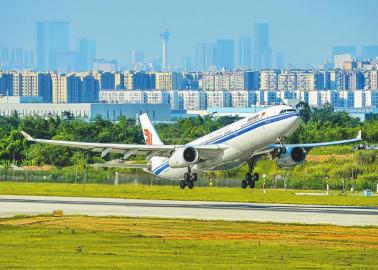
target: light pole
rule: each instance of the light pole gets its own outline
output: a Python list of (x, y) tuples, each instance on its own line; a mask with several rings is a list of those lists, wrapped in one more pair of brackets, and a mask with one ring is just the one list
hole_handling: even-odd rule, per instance
[(328, 181), (329, 177), (327, 175), (326, 178), (326, 194), (329, 195), (329, 179)]
[(265, 187), (266, 185), (266, 176), (267, 175), (263, 174), (263, 192), (265, 195), (266, 191)]

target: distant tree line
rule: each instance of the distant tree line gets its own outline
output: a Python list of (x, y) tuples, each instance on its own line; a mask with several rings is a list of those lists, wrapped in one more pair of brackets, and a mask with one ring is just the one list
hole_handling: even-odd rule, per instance
[[(143, 136), (140, 127), (135, 120), (122, 117), (116, 122), (97, 118), (90, 122), (75, 118), (67, 112), (62, 117), (54, 116), (45, 117), (33, 116), (20, 117), (16, 114), (9, 116), (0, 116), (0, 160), (1, 164), (36, 165), (53, 165), (57, 167), (71, 166), (88, 162), (95, 162), (102, 161), (98, 154), (65, 147), (28, 143), (19, 131), (23, 130), (38, 138), (109, 143), (111, 142), (144, 144)], [(297, 130), (286, 142), (291, 143), (318, 142), (351, 138), (356, 136), (358, 130), (362, 129), (364, 139), (370, 143), (378, 142), (378, 119), (361, 122), (357, 119), (352, 118), (345, 112), (335, 112), (332, 107), (327, 105), (322, 108), (312, 109), (305, 103), (300, 103), (297, 107), (302, 119), (300, 126)], [(181, 119), (173, 123), (156, 124), (156, 128), (162, 139), (167, 144), (183, 144), (236, 121), (238, 117), (212, 117), (207, 116)], [(109, 155), (108, 159), (119, 157), (114, 155)]]

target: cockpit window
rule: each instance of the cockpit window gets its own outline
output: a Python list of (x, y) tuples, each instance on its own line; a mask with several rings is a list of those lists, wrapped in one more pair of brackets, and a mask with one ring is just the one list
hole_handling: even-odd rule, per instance
[(285, 110), (281, 110), (280, 114), (283, 114), (289, 112), (296, 112), (296, 110), (294, 109), (283, 109)]

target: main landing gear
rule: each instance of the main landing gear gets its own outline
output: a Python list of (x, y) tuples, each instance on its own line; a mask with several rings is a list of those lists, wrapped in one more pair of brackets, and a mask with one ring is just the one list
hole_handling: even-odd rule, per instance
[(257, 160), (253, 157), (251, 157), (247, 162), (249, 169), (245, 176), (245, 180), (242, 180), (242, 188), (245, 189), (248, 185), (252, 190), (255, 186), (255, 182), (258, 181), (259, 178), (259, 174), (257, 173), (253, 173), (253, 170)]
[(179, 183), (180, 188), (183, 189), (187, 186), (190, 190), (191, 189), (194, 187), (194, 181), (195, 183), (198, 179), (198, 177), (197, 173), (191, 173), (191, 170), (189, 166), (188, 171), (188, 172), (184, 174), (184, 180), (181, 180)]

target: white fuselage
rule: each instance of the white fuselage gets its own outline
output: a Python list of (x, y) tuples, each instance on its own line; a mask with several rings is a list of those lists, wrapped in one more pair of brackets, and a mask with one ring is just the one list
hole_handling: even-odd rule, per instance
[[(233, 168), (248, 160), (255, 152), (277, 142), (277, 138), (286, 138), (295, 131), (299, 124), (299, 114), (289, 106), (282, 105), (271, 107), (236, 122), (195, 140), (186, 145), (201, 145), (218, 144), (227, 145), (228, 147), (222, 154), (209, 160), (199, 162), (191, 167), (191, 172), (201, 172), (217, 170), (224, 170)], [(184, 173), (188, 172), (188, 167), (180, 168), (170, 168), (168, 164), (168, 158), (162, 157), (152, 157), (150, 160), (150, 170), (145, 170), (159, 177), (177, 180), (182, 180)]]

